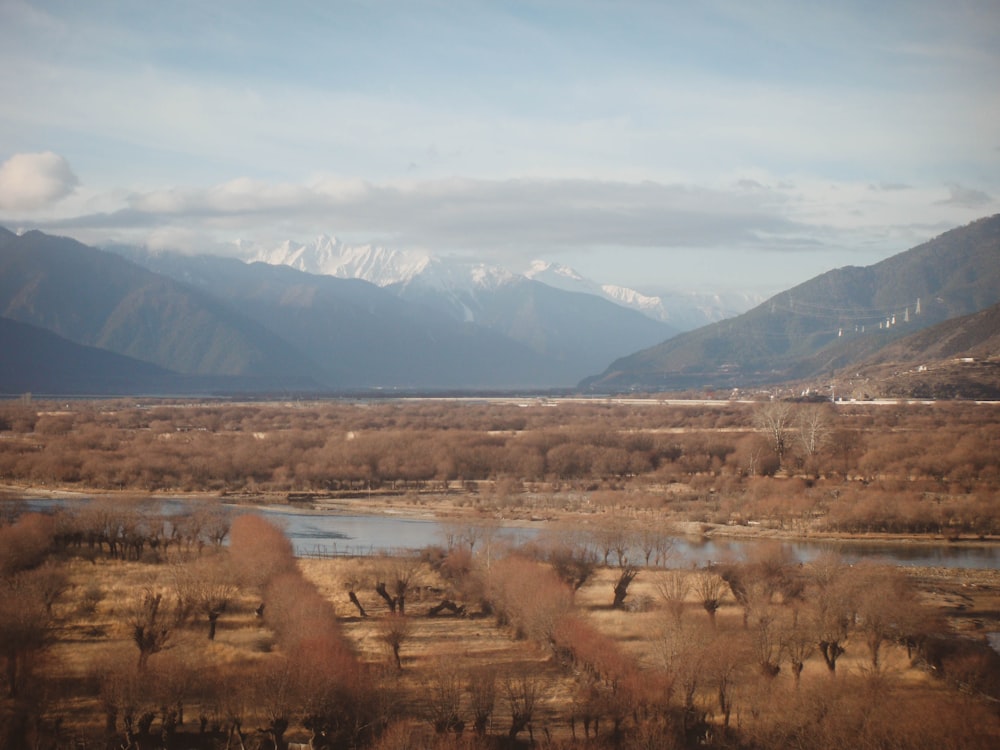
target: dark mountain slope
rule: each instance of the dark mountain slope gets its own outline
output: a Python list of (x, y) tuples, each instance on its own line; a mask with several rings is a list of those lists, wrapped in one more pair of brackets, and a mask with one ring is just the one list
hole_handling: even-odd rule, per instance
[(177, 374), (151, 364), (103, 350), (74, 343), (46, 330), (20, 322), (0, 317), (0, 351), (4, 352), (0, 360), (0, 393), (9, 395), (23, 392), (100, 395), (158, 391), (176, 386), (180, 378)]
[[(615, 358), (661, 341), (677, 333), (677, 329), (592, 294), (566, 291), (524, 278), (519, 278), (488, 288), (480, 288), (446, 294), (432, 286), (413, 283), (389, 288), (401, 298), (431, 307), (459, 320), (467, 313), (473, 314), (477, 323), (527, 347), (549, 359), (559, 362), (566, 373), (590, 373)], [(568, 383), (576, 382), (580, 377), (571, 377)]]
[(732, 387), (812, 377), (835, 370), (909, 334), (952, 317), (975, 312), (1000, 300), (1000, 216), (993, 216), (950, 231), (922, 245), (866, 268), (850, 267), (833, 270), (778, 295), (741, 316), (689, 332), (613, 363), (602, 375), (586, 380), (581, 386), (602, 392), (635, 389), (676, 389), (707, 386)]
[(0, 317), (0, 395), (14, 395), (28, 392), (38, 395), (83, 396), (162, 395), (200, 395), (300, 391), (316, 390), (316, 382), (305, 378), (297, 381), (287, 376), (276, 377), (185, 375), (105, 350), (74, 343), (42, 328)]
[(101, 348), (184, 373), (203, 375), (249, 375), (271, 379), (288, 377), (291, 382), (322, 378), (322, 373), (309, 359), (260, 325), (213, 298), (109, 253), (91, 248), (70, 239), (51, 236), (32, 231), (19, 237), (6, 233), (0, 241), (0, 315), (47, 329), (75, 343)]
[(338, 387), (358, 388), (377, 387), (420, 388), (504, 388), (556, 386), (574, 382), (574, 372), (560, 364), (481, 326), (465, 324), (423, 306), (405, 301), (367, 282), (309, 274), (285, 267), (207, 256), (193, 257), (170, 254), (135, 255), (138, 261), (163, 274), (209, 292), (246, 312), (254, 320), (301, 349), (330, 373)]

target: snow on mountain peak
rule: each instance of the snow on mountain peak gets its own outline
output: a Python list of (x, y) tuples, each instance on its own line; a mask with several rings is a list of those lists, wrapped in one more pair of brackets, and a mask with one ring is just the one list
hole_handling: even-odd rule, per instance
[(305, 272), (342, 278), (357, 278), (382, 286), (407, 281), (422, 272), (430, 261), (430, 256), (423, 253), (392, 250), (373, 245), (345, 245), (333, 236), (322, 234), (309, 243), (304, 244), (291, 240), (286, 240), (273, 249), (261, 248), (248, 255), (242, 242), (239, 246), (248, 262), (262, 262), (274, 265), (287, 265)]
[[(436, 257), (423, 252), (393, 250), (375, 245), (346, 245), (335, 237), (322, 234), (307, 244), (287, 240), (272, 248), (265, 248), (243, 241), (235, 243), (240, 255), (249, 262), (258, 261), (274, 265), (286, 265), (309, 273), (364, 280), (382, 287), (393, 285), (431, 291), (452, 299), (471, 299), (478, 293), (495, 291), (505, 285), (532, 280), (563, 291), (595, 295), (619, 305), (639, 311), (649, 317), (685, 330), (749, 309), (752, 300), (731, 300), (709, 299), (710, 295), (687, 293), (663, 296), (649, 296), (632, 289), (609, 284), (602, 285), (583, 276), (569, 266), (542, 260), (533, 260), (521, 274), (503, 267), (453, 258)], [(466, 317), (471, 320), (472, 312), (467, 311)]]
[(586, 282), (586, 279), (574, 269), (568, 266), (543, 260), (538, 259), (531, 261), (524, 274), (527, 278), (545, 282), (545, 278), (550, 277), (556, 277), (561, 278), (575, 282)]

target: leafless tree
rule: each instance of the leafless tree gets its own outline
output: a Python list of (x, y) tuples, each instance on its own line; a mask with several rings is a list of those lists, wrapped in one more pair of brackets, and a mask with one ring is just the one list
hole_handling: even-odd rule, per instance
[(508, 734), (509, 740), (513, 742), (521, 731), (528, 730), (530, 741), (534, 743), (533, 729), (532, 722), (541, 700), (541, 684), (538, 679), (526, 673), (506, 677), (503, 682), (503, 695), (507, 702), (511, 717), (511, 724)]
[(818, 640), (815, 622), (811, 611), (803, 612), (797, 605), (793, 605), (791, 616), (785, 625), (781, 641), (781, 646), (784, 656), (788, 661), (790, 669), (794, 678), (796, 687), (799, 686), (805, 661), (816, 651)]
[(412, 624), (409, 618), (400, 611), (399, 613), (391, 613), (379, 621), (379, 638), (390, 651), (397, 669), (402, 670), (401, 653), (401, 648), (408, 639), (412, 631)]
[(424, 702), (427, 719), (439, 735), (450, 731), (459, 732), (464, 728), (464, 723), (460, 717), (460, 712), (463, 690), (463, 672), (455, 665), (454, 661), (443, 657), (436, 660), (424, 685)]
[(467, 682), (474, 730), (477, 736), (484, 737), (486, 733), (495, 707), (497, 684), (497, 676), (493, 667), (483, 667), (470, 671)]
[(140, 671), (145, 670), (149, 657), (166, 648), (177, 623), (177, 609), (166, 597), (165, 591), (150, 586), (145, 588), (139, 598), (134, 602), (126, 617), (126, 621), (131, 633), (131, 638), (139, 650), (138, 667)]
[(769, 678), (775, 677), (780, 671), (780, 660), (784, 650), (784, 641), (785, 633), (779, 621), (779, 613), (777, 609), (769, 605), (756, 611), (750, 631), (750, 644), (753, 656), (762, 675)]
[(218, 619), (227, 608), (239, 589), (233, 581), (236, 576), (222, 558), (214, 557), (210, 559), (201, 558), (198, 562), (179, 565), (175, 568), (174, 575), (179, 614), (186, 619), (188, 615), (199, 614), (208, 620), (208, 640), (215, 640)]
[(768, 440), (780, 464), (782, 463), (787, 452), (792, 435), (794, 413), (795, 411), (792, 404), (786, 401), (777, 400), (768, 402), (758, 407), (753, 416), (754, 427), (762, 433)]
[(803, 453), (807, 458), (816, 456), (825, 448), (829, 441), (832, 433), (832, 413), (830, 404), (805, 404), (798, 409), (794, 418), (794, 424), (797, 429), (798, 441)]
[(852, 572), (857, 578), (854, 612), (856, 627), (863, 633), (868, 650), (872, 669), (877, 672), (881, 666), (880, 656), (882, 647), (885, 643), (900, 642), (920, 628), (920, 624), (924, 619), (921, 605), (910, 582), (902, 572), (892, 566), (865, 564), (855, 566)]
[(684, 710), (685, 731), (700, 720), (695, 701), (700, 687), (708, 681), (709, 677), (707, 666), (715, 634), (694, 624), (669, 623), (664, 629), (660, 641), (660, 654), (664, 668), (672, 678), (675, 690), (679, 691), (681, 703)]
[(355, 560), (349, 562), (344, 574), (344, 586), (347, 591), (349, 600), (357, 608), (360, 617), (364, 618), (368, 616), (357, 595), (357, 591), (363, 585), (364, 576), (359, 566)]
[(32, 575), (33, 571), (25, 571), (0, 580), (0, 657), (5, 665), (7, 692), (10, 697), (15, 698), (21, 693), (27, 683), (36, 659), (51, 643), (52, 616), (44, 592)]
[(703, 570), (696, 575), (694, 587), (699, 600), (709, 617), (712, 626), (716, 627), (716, 613), (720, 606), (726, 585), (725, 581), (716, 573), (709, 570)]
[(560, 579), (564, 581), (574, 593), (580, 589), (590, 579), (597, 568), (597, 555), (593, 550), (584, 545), (567, 542), (558, 544), (550, 549), (547, 554), (547, 559)]
[(816, 633), (818, 637), (818, 647), (830, 673), (836, 672), (836, 663), (845, 651), (845, 644), (855, 619), (855, 590), (849, 569), (837, 556), (822, 556), (813, 563), (814, 579), (816, 587)]
[(637, 576), (639, 572), (639, 567), (628, 562), (626, 557), (623, 562), (618, 568), (618, 576), (613, 585), (614, 598), (613, 599), (612, 608), (616, 609), (620, 609), (624, 607), (624, 603), (628, 593), (628, 588)]
[(687, 598), (692, 589), (691, 576), (683, 571), (676, 569), (667, 570), (663, 575), (656, 579), (655, 586), (675, 623), (679, 624), (683, 615)]
[(386, 602), (392, 613), (405, 614), (406, 599), (413, 587), (417, 584), (422, 564), (419, 558), (414, 556), (400, 555), (382, 558), (375, 564), (375, 590)]
[(669, 558), (674, 546), (674, 538), (667, 529), (663, 528), (656, 524), (644, 523), (637, 528), (635, 534), (635, 543), (644, 556), (644, 564), (648, 567), (651, 561), (658, 566), (664, 565)]

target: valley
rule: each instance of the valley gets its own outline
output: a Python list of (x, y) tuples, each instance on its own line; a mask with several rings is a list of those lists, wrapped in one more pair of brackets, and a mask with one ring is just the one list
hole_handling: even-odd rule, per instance
[[(279, 402), (125, 400), (0, 403), (0, 567), (12, 596), (0, 597), (7, 695), (0, 704), (0, 729), (8, 744), (46, 743), (61, 750), (115, 742), (153, 748), (289, 748), (298, 741), (320, 750), (355, 747), (648, 747), (772, 747), (790, 733), (809, 732), (811, 747), (840, 747), (845, 736), (990, 748), (1000, 735), (992, 701), (999, 697), (1000, 656), (989, 645), (1000, 628), (1000, 574), (994, 557), (956, 567), (932, 557), (893, 563), (877, 550), (955, 549), (1000, 551), (995, 404), (614, 399), (420, 399)], [(395, 523), (378, 544), (351, 525), (367, 518)], [(934, 713), (933, 724), (900, 720), (900, 711)], [(408, 544), (407, 520), (429, 533)]]

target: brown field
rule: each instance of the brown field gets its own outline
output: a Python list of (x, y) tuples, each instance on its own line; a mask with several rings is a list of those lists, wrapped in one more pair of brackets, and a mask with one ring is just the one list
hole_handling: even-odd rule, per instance
[[(426, 616), (448, 584), (424, 564), (419, 571), (419, 592), (406, 602), (412, 627), (402, 647), (402, 669), (394, 670), (389, 651), (380, 636), (380, 625), (390, 616), (386, 604), (370, 589), (358, 592), (369, 617), (361, 618), (346, 596), (347, 581), (366, 575), (377, 563), (371, 559), (300, 560), (298, 568), (332, 607), (351, 648), (381, 688), (392, 692), (400, 707), (394, 720), (424, 742), (432, 742), (434, 734), (421, 709), (425, 695), (443, 675), (465, 675), (489, 668), (504, 674), (527, 674), (539, 684), (540, 702), (531, 722), (538, 741), (582, 741), (583, 726), (578, 703), (579, 667), (561, 662), (547, 645), (516, 635), (512, 626), (498, 626), (495, 617), (472, 612), (469, 616)], [(131, 672), (138, 652), (129, 634), (128, 613), (138, 591), (156, 584), (170, 586), (181, 560), (161, 565), (101, 559), (92, 562), (78, 559), (65, 562), (69, 586), (54, 608), (53, 639), (34, 675), (51, 690), (45, 716), (63, 718), (59, 736), (68, 742), (104, 737), (105, 711), (94, 683), (109, 671)], [(232, 600), (220, 620), (215, 641), (206, 640), (207, 623), (191, 621), (176, 629), (165, 649), (151, 658), (147, 668), (150, 680), (177, 680), (178, 670), (195, 682), (203, 675), (229, 669), (260, 669), (281, 650), (275, 633), (254, 612), (258, 599), (243, 592)], [(670, 620), (655, 586), (665, 571), (644, 570), (629, 592), (635, 608), (611, 609), (614, 568), (600, 569), (575, 597), (573, 612), (605, 635), (644, 673), (664, 670), (663, 644)], [(862, 635), (851, 636), (834, 679), (817, 653), (806, 659), (799, 689), (786, 668), (774, 678), (760, 679), (745, 655), (737, 670), (740, 692), (735, 705), (741, 725), (766, 725), (805, 692), (836, 684), (839, 689), (866, 690), (873, 679)], [(939, 570), (917, 570), (911, 575), (926, 606), (948, 617), (948, 630), (971, 638), (1000, 627), (1000, 572), (973, 572), (959, 581)], [(928, 700), (965, 711), (976, 706), (993, 726), (984, 726), (985, 737), (1000, 738), (1000, 719), (973, 695), (936, 676), (925, 666), (914, 666), (902, 645), (887, 646), (878, 677), (889, 699), (907, 704)], [(205, 702), (203, 685), (185, 701), (188, 727), (193, 733), (202, 714), (224, 729), (228, 720), (218, 695)], [(741, 607), (728, 595), (717, 613), (718, 638), (736, 641), (744, 638)], [(682, 620), (701, 633), (710, 631), (707, 615), (693, 593), (688, 595)], [(712, 686), (698, 688), (697, 705), (706, 708), (710, 725), (721, 722)], [(510, 717), (499, 701), (488, 732), (505, 736)], [(766, 688), (769, 698), (754, 716), (744, 715), (753, 692)], [(102, 594), (94, 612), (87, 611), (86, 599), (96, 586)], [(309, 732), (294, 724), (286, 739), (308, 741)], [(145, 698), (151, 711), (157, 701)]]
[[(986, 748), (1000, 745), (1000, 656), (988, 647), (988, 634), (1000, 632), (1000, 572), (848, 566), (829, 558), (803, 567), (762, 543), (754, 558), (703, 570), (671, 568), (664, 534), (683, 528), (711, 534), (975, 538), (989, 544), (998, 531), (998, 429), (993, 405), (844, 406), (815, 414), (797, 403), (777, 438), (761, 413), (769, 404), (700, 406), (585, 404), (151, 404), (79, 402), (66, 405), (0, 404), (0, 474), (10, 502), (0, 502), (0, 665), (5, 667), (0, 722), (1, 748), (275, 748), (302, 741), (318, 748), (521, 747)], [(150, 493), (381, 510), (390, 508), (452, 519), (451, 538), (417, 557), (295, 559), (281, 532), (252, 514), (234, 519), (209, 501), (169, 523), (141, 502)], [(487, 554), (484, 540), (497, 519), (587, 518), (589, 535), (554, 534), (528, 549)], [(57, 491), (101, 495), (47, 518), (20, 512), (17, 497)], [(446, 601), (461, 612), (428, 613)], [(628, 558), (645, 546), (651, 561)], [(405, 617), (390, 611), (404, 599)]]

